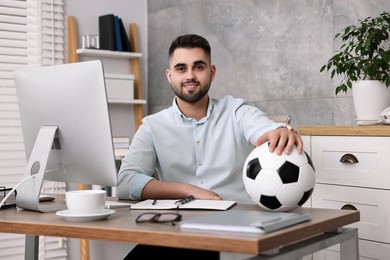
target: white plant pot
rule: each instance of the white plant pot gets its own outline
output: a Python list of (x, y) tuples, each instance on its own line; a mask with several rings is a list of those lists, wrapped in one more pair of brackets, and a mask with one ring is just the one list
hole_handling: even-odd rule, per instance
[(385, 84), (379, 81), (373, 80), (362, 80), (354, 83), (352, 87), (352, 91), (355, 110), (357, 118), (357, 124), (364, 124), (372, 122), (378, 122), (380, 113), (386, 108), (390, 106), (390, 88), (386, 88)]

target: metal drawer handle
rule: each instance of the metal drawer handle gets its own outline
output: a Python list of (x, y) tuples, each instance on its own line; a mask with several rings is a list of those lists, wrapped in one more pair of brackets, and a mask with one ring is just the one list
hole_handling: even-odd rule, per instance
[(343, 206), (340, 208), (343, 210), (357, 210), (357, 208), (351, 204), (347, 204)]
[(344, 163), (353, 164), (357, 163), (359, 162), (357, 158), (352, 154), (348, 154), (350, 153), (343, 155), (340, 160), (340, 162)]

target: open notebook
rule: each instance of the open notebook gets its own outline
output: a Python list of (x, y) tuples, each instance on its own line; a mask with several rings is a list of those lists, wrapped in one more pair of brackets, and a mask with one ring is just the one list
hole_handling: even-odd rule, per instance
[(126, 201), (120, 202), (122, 201), (113, 201), (107, 200), (104, 207), (107, 209), (125, 208), (130, 208), (131, 205), (135, 203), (134, 202)]
[(212, 231), (246, 232), (253, 233), (267, 233), (293, 225), (310, 220), (311, 218), (309, 214), (297, 212), (279, 212), (257, 211), (229, 210), (231, 211), (215, 212), (184, 220), (180, 224), (181, 229), (192, 229)]
[(226, 210), (236, 204), (236, 201), (218, 200), (200, 200), (196, 199), (185, 204), (178, 206), (174, 204), (179, 200), (159, 200), (153, 201), (155, 200), (148, 199), (135, 204), (131, 205), (130, 209), (152, 209), (156, 210), (173, 209), (197, 209), (220, 210)]

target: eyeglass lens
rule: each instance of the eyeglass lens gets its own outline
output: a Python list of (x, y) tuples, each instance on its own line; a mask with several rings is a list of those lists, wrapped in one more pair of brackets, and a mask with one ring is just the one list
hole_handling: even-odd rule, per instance
[(144, 213), (140, 215), (139, 215), (136, 220), (137, 223), (146, 222), (169, 223), (171, 223), (176, 222), (181, 220), (181, 215), (176, 213)]

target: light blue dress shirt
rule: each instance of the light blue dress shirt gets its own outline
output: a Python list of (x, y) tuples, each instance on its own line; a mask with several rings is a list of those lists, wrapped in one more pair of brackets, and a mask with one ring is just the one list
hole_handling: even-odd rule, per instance
[(179, 109), (174, 98), (173, 105), (169, 108), (144, 118), (140, 127), (133, 138), (128, 154), (123, 160), (118, 176), (118, 198), (140, 200), (142, 191), (145, 185), (154, 178), (164, 181), (181, 182), (189, 183), (216, 192), (225, 200), (234, 200), (240, 203), (252, 203), (245, 190), (242, 179), (243, 165), (247, 156), (254, 148), (253, 144), (263, 133), (277, 128), (283, 124), (271, 122), (264, 112), (255, 107), (246, 104), (244, 100), (227, 96), (222, 99), (214, 99), (210, 98), (207, 115), (199, 121), (184, 116)]

